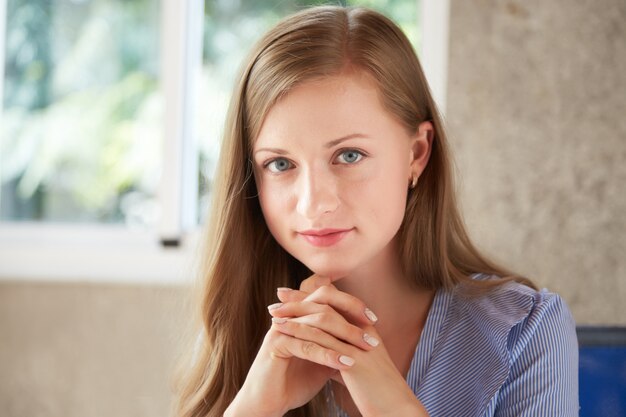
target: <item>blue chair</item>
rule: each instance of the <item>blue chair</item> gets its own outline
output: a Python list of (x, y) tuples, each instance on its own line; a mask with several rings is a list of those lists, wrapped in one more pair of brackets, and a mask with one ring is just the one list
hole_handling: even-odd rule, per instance
[(577, 331), (579, 346), (579, 367), (580, 417), (626, 417), (626, 328), (618, 327), (608, 327), (578, 326)]

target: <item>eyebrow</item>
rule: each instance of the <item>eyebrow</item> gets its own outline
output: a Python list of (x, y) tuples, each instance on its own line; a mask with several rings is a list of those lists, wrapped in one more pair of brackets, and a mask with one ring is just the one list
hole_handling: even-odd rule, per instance
[[(323, 146), (326, 148), (331, 148), (340, 144), (341, 143), (350, 139), (359, 138), (370, 138), (366, 135), (361, 133), (353, 133), (328, 142)], [(289, 153), (286, 150), (278, 148), (261, 148), (253, 152), (255, 154), (262, 151), (267, 151), (275, 153), (281, 155), (285, 155)]]

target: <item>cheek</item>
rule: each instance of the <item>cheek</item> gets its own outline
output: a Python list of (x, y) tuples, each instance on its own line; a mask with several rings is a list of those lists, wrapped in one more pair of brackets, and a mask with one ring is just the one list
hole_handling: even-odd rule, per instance
[(384, 171), (372, 176), (367, 181), (367, 183), (357, 189), (360, 194), (355, 201), (362, 206), (368, 208), (370, 219), (378, 226), (378, 230), (391, 236), (395, 235), (403, 219), (406, 206), (406, 202), (408, 187), (405, 170), (397, 168), (391, 168), (386, 164)]
[(290, 192), (289, 187), (275, 183), (271, 181), (262, 181), (258, 188), (259, 200), (265, 221), (271, 233), (276, 237), (281, 228), (281, 224), (285, 221), (288, 205)]
[(402, 220), (404, 213), (408, 188), (407, 169), (397, 162), (397, 158), (387, 157), (389, 158), (372, 161), (363, 168), (346, 170), (341, 175), (339, 194), (344, 202), (349, 205), (351, 211), (367, 216), (369, 220), (376, 220), (386, 224), (393, 220), (393, 223), (398, 223), (398, 216)]

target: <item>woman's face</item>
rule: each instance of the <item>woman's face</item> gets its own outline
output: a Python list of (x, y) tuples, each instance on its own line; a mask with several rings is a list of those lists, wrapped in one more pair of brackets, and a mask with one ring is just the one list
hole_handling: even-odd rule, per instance
[(274, 105), (265, 119), (253, 148), (254, 169), (261, 207), (269, 230), (281, 246), (315, 273), (338, 279), (364, 267), (384, 251), (394, 250), (391, 243), (401, 224), (404, 214), (409, 183), (413, 174), (419, 175), (425, 166), (430, 148), (427, 133), (423, 134), (423, 126), (413, 135), (408, 133), (405, 127), (382, 107), (374, 82), (363, 73), (329, 77), (300, 84)]

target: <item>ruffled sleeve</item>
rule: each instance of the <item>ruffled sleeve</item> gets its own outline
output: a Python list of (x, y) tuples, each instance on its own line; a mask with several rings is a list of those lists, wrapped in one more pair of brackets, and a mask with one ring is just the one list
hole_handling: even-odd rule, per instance
[(579, 415), (578, 388), (578, 345), (575, 330), (575, 324), (571, 314), (563, 300), (557, 295), (543, 290), (537, 296), (535, 307), (526, 319), (512, 330), (509, 339), (511, 362), (511, 368), (507, 379), (499, 391), (494, 416), (500, 417), (543, 416), (558, 416), (567, 417)]
[[(492, 414), (506, 404), (517, 404), (528, 392), (529, 388), (546, 383), (545, 378), (538, 380), (538, 375), (550, 375), (549, 368), (553, 366), (567, 368), (559, 372), (571, 382), (572, 372), (576, 372), (571, 350), (577, 351), (575, 329), (566, 309), (557, 308), (559, 297), (546, 291), (539, 292), (520, 284), (512, 282), (501, 285), (483, 296), (470, 296), (458, 288), (452, 295), (444, 323), (430, 356), (428, 369), (419, 382), (416, 393), (432, 417), (443, 416), (457, 416), (479, 417), (489, 415), (507, 416), (519, 414), (515, 411), (509, 414)], [(554, 337), (562, 342), (541, 346), (541, 339), (556, 329), (562, 329)], [(532, 361), (538, 356), (553, 358), (546, 361), (537, 361), (535, 371), (528, 373), (528, 361)], [(569, 359), (562, 363), (553, 361), (565, 351)], [(531, 414), (527, 415), (572, 415), (568, 414)], [(570, 397), (572, 387), (564, 389)], [(512, 410), (521, 410), (513, 406)]]

